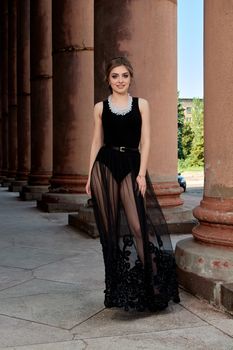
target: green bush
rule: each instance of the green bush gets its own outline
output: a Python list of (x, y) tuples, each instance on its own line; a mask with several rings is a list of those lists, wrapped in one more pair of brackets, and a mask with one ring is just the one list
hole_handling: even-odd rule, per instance
[(193, 165), (190, 161), (190, 159), (185, 159), (187, 160), (182, 159), (180, 160), (178, 160), (178, 172), (183, 173), (181, 172), (190, 171), (202, 171), (204, 170), (204, 166), (202, 165)]
[(192, 121), (190, 122), (184, 121), (184, 117), (182, 107), (179, 101), (178, 105), (178, 153), (179, 169), (183, 169), (202, 168), (204, 164), (204, 141), (203, 110), (203, 101), (199, 99), (193, 98), (192, 117)]

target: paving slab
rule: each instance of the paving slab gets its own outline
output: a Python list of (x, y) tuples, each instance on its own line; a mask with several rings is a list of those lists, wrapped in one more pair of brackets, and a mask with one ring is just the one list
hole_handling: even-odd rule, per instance
[(215, 308), (211, 305), (206, 302), (205, 300), (199, 299), (195, 297), (190, 294), (183, 291), (181, 295), (181, 305), (183, 306), (189, 311), (195, 314), (195, 315), (208, 322), (211, 320), (233, 319), (229, 314), (225, 313), (224, 313), (220, 310)]
[(0, 291), (0, 303), (3, 303), (5, 299), (20, 297), (33, 296), (45, 294), (50, 295), (62, 293), (77, 292), (78, 290), (78, 285), (69, 283), (62, 283), (34, 278), (17, 285), (12, 288), (10, 288)]
[(1, 348), (0, 349), (5, 350), (85, 350), (87, 345), (86, 344), (84, 341), (79, 340), (77, 341), (73, 341), (59, 342), (47, 344), (42, 344), (26, 346)]
[(27, 270), (14, 268), (9, 268), (1, 267), (0, 265), (0, 290), (2, 290), (11, 287), (29, 280), (33, 278), (32, 272)]
[[(218, 311), (214, 307), (182, 290), (181, 291), (181, 304), (170, 303), (168, 309), (155, 314), (147, 313), (127, 312), (117, 309), (105, 309), (103, 305), (104, 297), (104, 269), (101, 245), (98, 241), (68, 226), (68, 213), (43, 213), (36, 209), (36, 202), (23, 202), (17, 199), (16, 194), (0, 189), (0, 304), (0, 349), (17, 350), (123, 350), (147, 349), (160, 350), (182, 350), (187, 348), (201, 350), (233, 350), (233, 318), (228, 314)], [(188, 187), (187, 192), (182, 195), (190, 207), (199, 202), (202, 194), (200, 189)], [(172, 237), (173, 246), (185, 236), (178, 234)]]
[[(7, 235), (3, 237), (1, 235), (1, 242), (0, 249), (6, 247), (17, 246), (35, 248), (42, 249), (59, 252), (68, 252), (70, 255), (77, 252), (79, 249), (80, 251), (88, 247), (100, 252), (101, 247), (96, 244), (95, 240), (91, 239), (82, 238), (82, 235), (78, 233), (70, 232), (70, 227), (67, 228), (65, 225), (61, 227), (53, 225), (56, 227), (49, 228), (44, 226), (34, 232), (35, 228), (31, 227), (28, 231), (20, 232), (19, 230), (11, 231)], [(26, 225), (23, 222), (22, 225)], [(38, 226), (40, 223), (38, 221)]]
[(13, 247), (7, 247), (0, 250), (0, 265), (6, 267), (14, 267), (32, 269), (64, 258), (68, 255), (72, 255), (72, 253), (65, 253), (42, 249), (38, 248), (26, 247), (15, 246)]
[(90, 350), (143, 350), (186, 350), (189, 348), (193, 350), (232, 350), (233, 348), (232, 338), (220, 332), (211, 326), (201, 327), (171, 330), (165, 332), (137, 333), (133, 335), (114, 337), (88, 338), (81, 340), (75, 341), (59, 342), (47, 344), (34, 345), (19, 347), (9, 347), (4, 349), (13, 350)]
[(80, 287), (87, 290), (90, 289), (104, 289), (104, 268), (103, 259), (101, 255), (94, 250), (88, 248), (85, 250), (79, 251), (77, 255), (71, 258), (64, 259), (61, 261), (50, 264), (39, 268), (34, 271), (34, 276), (38, 278), (61, 282), (74, 283)]
[(233, 343), (232, 338), (222, 333), (211, 326), (206, 326), (204, 327), (189, 328), (158, 332), (154, 332), (141, 334), (136, 334), (128, 336), (99, 338), (85, 339), (86, 346), (85, 350), (123, 350), (164, 350), (185, 350), (189, 349), (196, 350), (233, 350)]
[(12, 243), (7, 241), (2, 241), (1, 239), (0, 244), (0, 249), (7, 248), (5, 247), (9, 247), (13, 244)]
[(139, 313), (134, 311), (126, 312), (116, 309), (105, 309), (82, 324), (72, 329), (73, 333), (75, 333), (75, 339), (94, 338), (135, 334), (182, 328), (205, 326), (206, 323), (196, 316), (179, 305), (170, 303), (169, 308), (161, 312), (155, 313), (145, 312)]
[[(26, 216), (19, 218), (16, 216), (13, 221), (12, 218), (4, 218), (6, 221), (5, 225), (1, 225), (0, 230), (1, 238), (0, 245), (0, 249), (11, 246), (18, 246), (25, 247), (40, 248), (54, 251), (69, 252), (69, 254), (74, 253), (87, 247), (100, 251), (101, 249), (100, 244), (96, 244), (96, 241), (91, 238), (84, 235), (84, 234), (75, 232), (67, 223), (67, 213), (65, 217), (61, 212), (61, 218), (51, 218), (51, 220), (43, 214), (43, 215), (36, 209), (36, 213), (28, 213), (30, 216), (30, 222)], [(3, 215), (0, 214), (0, 220)], [(24, 210), (28, 211), (28, 207)]]
[[(222, 331), (226, 334), (232, 337), (233, 339), (233, 320), (232, 318), (230, 319), (214, 319), (209, 321), (209, 324), (213, 325), (216, 328)], [(233, 343), (233, 340), (232, 341)]]
[(103, 290), (86, 290), (78, 288), (78, 286), (47, 281), (30, 281), (30, 282), (2, 292), (0, 295), (0, 314), (48, 325), (58, 327), (65, 329), (69, 329), (84, 321), (90, 317), (103, 309)]
[(16, 346), (29, 345), (30, 350), (31, 344), (44, 343), (50, 343), (67, 340), (72, 340), (72, 335), (69, 331), (36, 323), (14, 318), (4, 316), (0, 315), (0, 348)]

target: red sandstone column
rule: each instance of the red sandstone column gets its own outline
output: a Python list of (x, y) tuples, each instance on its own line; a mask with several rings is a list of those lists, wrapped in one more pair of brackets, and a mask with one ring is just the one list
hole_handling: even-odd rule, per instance
[(32, 145), (31, 168), (29, 183), (32, 186), (43, 186), (48, 189), (49, 181), (52, 175), (52, 0), (36, 0), (31, 3), (31, 135)]
[(205, 177), (204, 196), (199, 207), (195, 208), (194, 213), (195, 217), (199, 220), (200, 224), (192, 230), (194, 237), (201, 241), (223, 245), (233, 246), (233, 139), (233, 118), (232, 114), (233, 108), (233, 67), (232, 63), (233, 43), (233, 12), (232, 1), (224, 0), (220, 2), (217, 0), (205, 0), (205, 86), (204, 90), (205, 100), (204, 112), (205, 144)]
[(2, 62), (3, 54), (3, 50), (2, 52), (3, 46), (2, 47), (3, 33), (3, 12), (2, 3), (0, 3), (0, 184), (4, 177), (2, 174), (3, 156), (3, 147), (2, 123), (2, 66), (3, 60)]
[(30, 22), (31, 31), (30, 35), (31, 53), (30, 57), (31, 63), (31, 172), (29, 178), (29, 182), (28, 186), (24, 186), (20, 194), (21, 199), (25, 200), (36, 199), (41, 199), (42, 193), (48, 191), (49, 181), (52, 174), (52, 24), (51, 20), (52, 12), (52, 4), (51, 0), (31, 1), (30, 8), (31, 15)]
[(53, 2), (53, 119), (53, 175), (50, 182), (51, 186), (50, 193), (43, 195), (42, 200), (44, 204), (54, 203), (61, 209), (67, 210), (76, 209), (78, 198), (77, 193), (83, 193), (85, 190), (85, 185), (88, 171), (89, 155), (92, 132), (93, 116), (93, 102), (94, 104), (93, 92), (93, 0), (58, 0)]
[(215, 304), (225, 308), (229, 311), (233, 312), (232, 298), (233, 254), (233, 137), (233, 120), (232, 116), (233, 104), (233, 67), (232, 63), (233, 41), (233, 8), (231, 0), (205, 0), (204, 15), (205, 24), (204, 29), (204, 124), (205, 150), (205, 168), (204, 195), (199, 207), (194, 209), (194, 215), (200, 222), (192, 231), (194, 238), (185, 239), (177, 242), (175, 255), (178, 269), (179, 282), (186, 289), (202, 297)]
[(180, 197), (181, 190), (177, 182), (177, 42), (176, 38), (177, 32), (177, 1), (166, 0), (128, 1), (121, 0), (117, 1), (101, 0), (95, 0), (95, 98), (96, 102), (108, 96), (107, 88), (104, 88), (104, 64), (114, 56), (127, 55), (135, 68), (135, 78), (131, 90), (131, 94), (149, 99), (151, 110), (151, 123), (152, 133), (149, 171), (160, 202), (163, 207), (177, 206), (183, 203)]
[[(2, 135), (2, 102), (1, 87), (1, 83), (0, 86), (0, 183), (4, 178), (4, 176), (2, 174), (3, 155), (3, 149), (2, 138), (3, 140)], [(0, 60), (0, 77), (2, 73), (1, 70), (1, 58)], [(0, 54), (1, 56), (1, 52)]]
[(18, 167), (16, 177), (16, 181), (12, 183), (13, 191), (20, 190), (23, 185), (27, 184), (28, 177), (30, 169), (30, 1), (28, 0), (18, 1), (18, 6), (17, 27), (18, 31), (17, 40), (17, 79), (18, 101), (17, 136), (18, 134)]
[(2, 148), (3, 150), (2, 139), (2, 120), (1, 105), (1, 96), (0, 98), (0, 183), (4, 178), (4, 176), (2, 174), (2, 167), (3, 159), (3, 155)]
[(16, 175), (17, 165), (17, 0), (8, 0), (9, 12), (9, 63), (8, 68), (9, 74), (8, 79), (9, 77), (8, 101), (9, 105), (9, 137), (8, 141), (9, 145), (9, 161), (8, 178), (14, 179)]
[(31, 99), (31, 119), (32, 159), (30, 179), (30, 185), (48, 185), (52, 172), (52, 27), (51, 18), (52, 14), (51, 9), (51, 0), (43, 0), (41, 1), (35, 1), (31, 2)]
[(2, 34), (1, 32), (2, 38), (2, 74), (1, 78), (2, 92), (2, 157), (3, 155), (2, 164), (2, 174), (5, 178), (4, 182), (2, 182), (2, 186), (8, 186), (8, 180), (6, 180), (8, 172), (8, 1), (6, 0), (1, 1), (2, 11)]

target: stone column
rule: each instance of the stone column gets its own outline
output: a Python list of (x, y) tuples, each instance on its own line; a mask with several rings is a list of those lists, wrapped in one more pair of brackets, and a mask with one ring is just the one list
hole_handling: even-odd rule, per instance
[(9, 115), (8, 114), (9, 122), (9, 137), (8, 141), (9, 153), (9, 161), (8, 178), (14, 180), (16, 175), (17, 165), (17, 0), (8, 0), (9, 12), (9, 57), (8, 74), (9, 82), (8, 93)]
[(93, 116), (93, 87), (94, 83), (93, 74), (93, 0), (58, 0), (53, 2), (53, 86), (53, 175), (51, 181), (51, 188), (49, 193), (43, 195), (39, 206), (49, 211), (55, 210), (72, 211), (77, 209), (81, 197), (76, 194), (84, 192), (88, 172), (90, 147), (92, 132)]
[(8, 141), (9, 153), (9, 159), (8, 178), (13, 180), (15, 178), (17, 167), (17, 92), (17, 76), (16, 72), (17, 62), (17, 4), (16, 0), (8, 0), (9, 25), (9, 54), (8, 77), (9, 81), (8, 92), (8, 103), (9, 113), (8, 117), (9, 123), (9, 137)]
[(2, 61), (3, 55), (3, 48), (2, 44), (3, 38), (3, 12), (2, 3), (0, 3), (0, 184), (4, 177), (2, 174), (3, 156), (3, 148), (2, 121), (2, 73), (3, 73), (2, 69), (3, 59)]
[(28, 186), (24, 186), (20, 194), (21, 199), (26, 200), (37, 199), (41, 199), (42, 193), (48, 192), (49, 180), (52, 174), (52, 24), (51, 20), (52, 12), (52, 4), (51, 0), (43, 0), (41, 1), (31, 1), (30, 8), (31, 17), (30, 20), (30, 26), (31, 30), (30, 34), (31, 52), (30, 58), (31, 62), (31, 169)]
[(117, 1), (95, 0), (95, 102), (104, 99), (109, 93), (104, 84), (104, 67), (106, 62), (115, 56), (126, 55), (131, 61), (135, 71), (135, 78), (131, 87), (131, 93), (149, 100), (151, 111), (151, 129), (152, 133), (149, 171), (160, 203), (163, 207), (180, 206), (183, 202), (180, 196), (181, 190), (177, 182), (177, 46), (177, 2), (169, 0), (126, 1), (122, 0)]
[[(3, 145), (2, 140), (3, 142), (2, 131), (2, 100), (1, 87), (1, 83), (0, 86), (0, 183), (4, 178), (4, 176), (2, 174), (3, 155)], [(0, 77), (2, 73), (1, 70), (1, 58), (0, 60)], [(1, 57), (1, 52), (0, 55)], [(1, 51), (1, 47), (0, 49)]]
[(1, 96), (0, 98), (0, 183), (4, 178), (4, 176), (2, 174), (2, 167), (3, 159), (3, 155), (2, 148), (3, 150), (2, 139), (2, 120), (1, 105)]
[(12, 182), (11, 187), (12, 191), (20, 191), (23, 185), (27, 184), (30, 167), (30, 1), (28, 0), (18, 1), (17, 30), (17, 82), (18, 106), (17, 125), (18, 147), (18, 166), (16, 176), (16, 181)]
[(177, 248), (177, 260), (180, 271), (181, 281), (186, 287), (195, 292), (216, 303), (222, 303), (224, 299), (223, 292), (225, 286), (221, 286), (224, 281), (233, 282), (233, 152), (233, 119), (232, 115), (233, 105), (233, 67), (232, 63), (233, 41), (233, 12), (232, 1), (205, 0), (205, 15), (204, 38), (205, 47), (204, 62), (204, 124), (205, 146), (205, 170), (204, 193), (203, 199), (198, 207), (194, 209), (194, 216), (199, 220), (199, 224), (193, 228), (194, 239), (179, 242)]
[(2, 162), (2, 175), (3, 177), (2, 186), (8, 186), (10, 182), (9, 182), (7, 178), (8, 170), (8, 1), (6, 0), (1, 1), (2, 11), (2, 34), (1, 32), (2, 38), (2, 74), (1, 78), (2, 92), (2, 157), (3, 155)]

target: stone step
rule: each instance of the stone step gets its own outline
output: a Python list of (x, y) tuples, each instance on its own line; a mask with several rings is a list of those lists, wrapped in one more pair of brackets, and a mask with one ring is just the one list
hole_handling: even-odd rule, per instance
[(98, 238), (99, 236), (99, 235), (95, 222), (87, 220), (83, 220), (79, 215), (79, 213), (77, 214), (69, 214), (68, 217), (68, 224), (74, 227), (83, 232), (87, 233), (90, 237), (94, 238)]
[(23, 186), (20, 192), (20, 199), (24, 201), (37, 200), (41, 200), (42, 198), (42, 194), (48, 192), (49, 185), (27, 185), (27, 186)]
[(14, 181), (9, 185), (9, 189), (7, 189), (11, 192), (19, 192), (21, 191), (23, 186), (27, 185), (27, 181), (23, 181), (17, 180), (19, 181)]
[[(93, 209), (89, 207), (81, 206), (79, 209), (77, 214), (73, 213), (68, 215), (68, 223), (72, 226), (81, 231), (85, 232), (93, 238), (98, 238), (98, 231), (96, 227), (94, 214)], [(191, 219), (182, 221), (180, 217), (176, 218), (181, 220), (179, 221), (174, 221), (174, 216), (170, 216), (167, 222), (169, 231), (172, 234), (190, 234), (193, 228), (196, 224), (196, 219)]]
[(11, 184), (13, 180), (14, 182), (14, 179), (4, 179), (1, 183), (1, 187), (8, 187), (8, 189)]
[(48, 202), (50, 203), (45, 202), (42, 200), (37, 200), (37, 208), (41, 210), (42, 211), (50, 213), (59, 212), (64, 213), (62, 212), (67, 212), (67, 213), (71, 212), (75, 212), (79, 210), (81, 204), (67, 203), (54, 203)]
[(180, 285), (186, 290), (197, 296), (205, 299), (216, 306), (232, 314), (233, 314), (233, 277), (232, 273), (233, 261), (233, 247), (220, 246), (212, 244), (204, 244), (192, 238), (187, 238), (177, 242), (175, 253), (177, 268), (178, 280)]
[(231, 283), (223, 283), (221, 286), (221, 303), (227, 311), (231, 313), (233, 316), (233, 282)]
[(85, 194), (68, 193), (52, 192), (47, 192), (42, 195), (42, 199), (41, 200), (37, 200), (37, 208), (45, 212), (64, 212), (71, 213), (78, 212), (81, 208), (85, 208), (85, 206), (87, 202), (87, 195)]
[(93, 209), (89, 207), (81, 207), (79, 210), (78, 215), (80, 220), (90, 222), (95, 222), (95, 219)]

